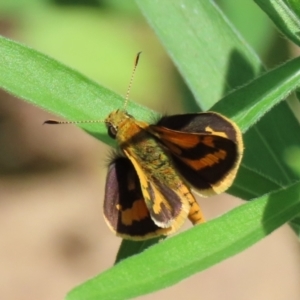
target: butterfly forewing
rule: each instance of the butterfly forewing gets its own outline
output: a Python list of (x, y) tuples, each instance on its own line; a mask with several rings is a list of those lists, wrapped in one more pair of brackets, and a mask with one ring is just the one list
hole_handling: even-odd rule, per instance
[(198, 114), (190, 114), (165, 117), (158, 122), (158, 125), (150, 125), (151, 132), (158, 137), (171, 153), (175, 166), (184, 178), (203, 195), (209, 195), (222, 192), (230, 186), (236, 174), (238, 166), (240, 162), (243, 150), (241, 135), (240, 131), (234, 123), (226, 118), (216, 113), (202, 113)]
[(167, 116), (160, 119), (156, 126), (160, 126), (168, 128), (173, 130), (191, 133), (209, 133), (226, 137), (231, 140), (238, 144), (241, 142), (241, 134), (239, 129), (236, 124), (224, 116), (214, 112), (206, 112), (204, 113), (198, 113)]

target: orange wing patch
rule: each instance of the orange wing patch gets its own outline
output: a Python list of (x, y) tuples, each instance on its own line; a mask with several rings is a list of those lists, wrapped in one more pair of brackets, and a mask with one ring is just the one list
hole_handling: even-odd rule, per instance
[(195, 170), (200, 170), (207, 167), (211, 167), (219, 163), (220, 161), (225, 159), (226, 157), (226, 152), (223, 150), (221, 149), (211, 154), (208, 154), (204, 157), (200, 159), (196, 160), (188, 159), (189, 158), (180, 157), (180, 161), (181, 160)]
[(134, 221), (140, 221), (148, 217), (149, 217), (149, 212), (145, 204), (144, 198), (136, 201), (135, 200), (131, 208), (125, 209), (123, 210), (121, 206), (120, 205), (116, 208), (120, 211), (121, 215), (121, 221), (124, 225), (128, 226), (132, 225)]

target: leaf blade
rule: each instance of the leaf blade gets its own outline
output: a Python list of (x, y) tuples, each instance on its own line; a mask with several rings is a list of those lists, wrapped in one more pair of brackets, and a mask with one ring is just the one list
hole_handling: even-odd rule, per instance
[[(236, 208), (224, 215), (203, 225), (197, 226), (185, 232), (146, 250), (142, 254), (130, 258), (121, 262), (117, 265), (76, 288), (67, 295), (67, 300), (75, 300), (84, 299), (88, 300), (105, 299), (119, 299), (130, 298), (164, 288), (205, 269), (243, 250), (268, 235), (274, 230), (297, 215), (300, 210), (300, 182), (284, 190), (260, 197), (260, 198)], [(203, 240), (207, 242), (200, 245), (199, 240)]]

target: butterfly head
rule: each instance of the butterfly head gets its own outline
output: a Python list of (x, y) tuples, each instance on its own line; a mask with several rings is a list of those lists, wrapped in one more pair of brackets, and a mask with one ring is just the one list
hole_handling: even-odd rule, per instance
[(111, 112), (105, 120), (106, 121), (104, 121), (108, 130), (108, 134), (111, 138), (115, 139), (117, 135), (119, 130), (128, 120), (132, 118), (132, 116), (128, 114), (125, 110), (118, 110)]

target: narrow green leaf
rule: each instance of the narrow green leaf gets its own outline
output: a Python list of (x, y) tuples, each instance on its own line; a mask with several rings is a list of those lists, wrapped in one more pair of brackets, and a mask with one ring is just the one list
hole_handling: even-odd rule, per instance
[[(265, 237), (277, 228), (300, 213), (300, 182), (286, 189), (264, 196), (249, 203), (245, 204), (218, 218), (205, 224), (195, 227), (179, 235), (169, 239), (146, 250), (141, 254), (130, 258), (121, 262), (114, 267), (76, 288), (67, 295), (67, 300), (128, 299), (169, 286), (185, 278), (203, 270), (239, 252)], [(199, 241), (206, 241), (200, 244)]]
[[(54, 60), (49, 57), (34, 50), (2, 37), (0, 37), (0, 86), (9, 92), (31, 103), (51, 112), (61, 116), (69, 120), (104, 120), (107, 115), (114, 110), (123, 106), (124, 102), (123, 98), (111, 91), (101, 86), (77, 72)], [(79, 125), (103, 141), (112, 145), (112, 140), (107, 137), (106, 131), (104, 125), (86, 124)], [(137, 115), (148, 121), (152, 120), (155, 113), (131, 101), (128, 108), (133, 115)]]
[(258, 6), (252, 1), (221, 0), (214, 1), (218, 4), (224, 13), (232, 23), (240, 32), (241, 34), (246, 40), (254, 49), (256, 53), (260, 55), (264, 55), (268, 49), (274, 38), (275, 31), (272, 22)]
[(232, 194), (243, 199), (248, 200), (252, 199), (268, 192), (276, 190), (299, 180), (299, 174), (290, 167), (290, 161), (287, 154), (298, 145), (300, 149), (300, 135), (294, 133), (299, 132), (299, 124), (294, 115), (284, 102), (282, 102), (265, 115), (257, 124), (249, 129), (244, 136), (245, 149), (244, 156), (238, 175), (229, 191)]
[(240, 167), (237, 178), (235, 179), (234, 183), (227, 192), (240, 198), (246, 200), (250, 200), (255, 198), (265, 193), (279, 189), (282, 185), (278, 182), (274, 181), (272, 178), (267, 176), (253, 168), (252, 169), (247, 166), (247, 163), (243, 163)]
[(217, 104), (212, 107), (211, 111), (219, 111), (235, 121), (243, 132), (246, 132), (250, 126), (252, 126), (262, 118), (268, 111), (282, 100), (287, 97), (288, 94), (299, 86), (300, 80), (300, 58), (296, 58), (284, 64), (265, 73), (244, 86), (235, 90), (220, 100)]
[[(283, 33), (299, 46), (300, 44), (300, 19), (298, 14), (299, 12), (299, 1), (295, 2), (296, 1), (290, 1), (290, 6), (289, 1), (281, 0), (254, 0), (265, 12), (272, 20)], [(295, 12), (294, 7), (298, 5), (298, 9)]]
[(164, 237), (160, 238), (155, 238), (143, 241), (122, 240), (122, 242), (117, 255), (115, 263), (119, 263), (120, 261), (129, 257), (133, 255), (141, 252), (145, 249), (146, 249), (164, 239)]
[[(245, 43), (220, 11), (213, 1), (194, 1), (196, 0), (182, 1), (136, 0), (143, 13), (163, 44), (193, 93), (199, 106), (204, 110), (208, 109), (214, 104), (227, 92), (238, 86), (243, 84), (253, 78), (259, 71), (261, 67), (258, 57)], [(237, 68), (239, 72), (234, 72)]]

